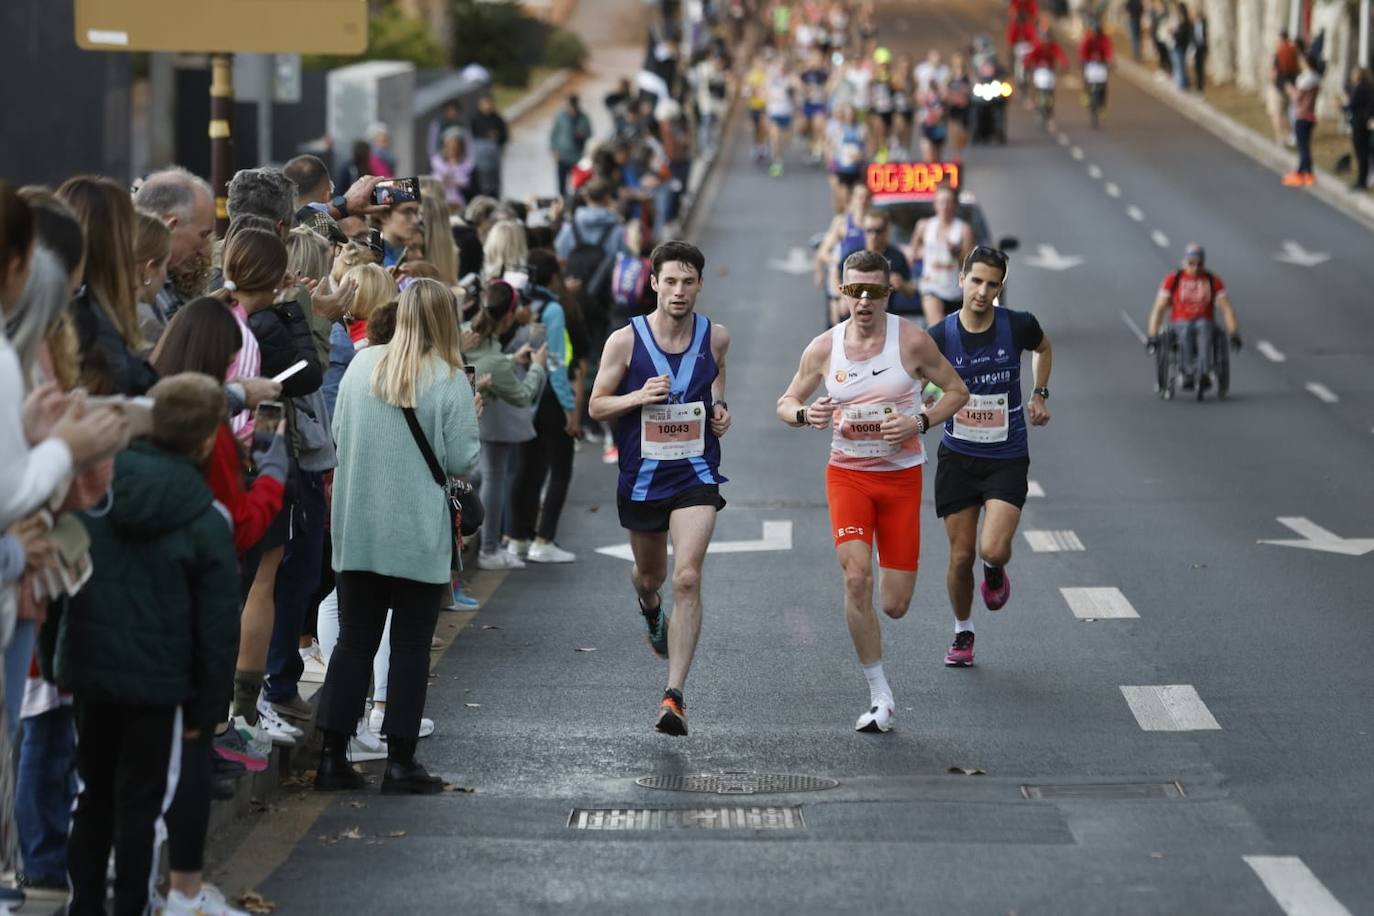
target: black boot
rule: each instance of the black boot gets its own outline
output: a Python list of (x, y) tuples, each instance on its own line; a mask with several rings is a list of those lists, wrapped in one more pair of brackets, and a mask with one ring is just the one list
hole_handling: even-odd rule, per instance
[(323, 730), (323, 748), (317, 770), (314, 786), (316, 791), (361, 791), (365, 786), (365, 780), (362, 774), (355, 770), (347, 758), (347, 752), (349, 735), (342, 733)]
[(381, 785), (381, 793), (386, 795), (437, 794), (443, 791), (443, 780), (428, 773), (426, 769), (414, 759), (417, 740), (388, 736), (388, 761)]

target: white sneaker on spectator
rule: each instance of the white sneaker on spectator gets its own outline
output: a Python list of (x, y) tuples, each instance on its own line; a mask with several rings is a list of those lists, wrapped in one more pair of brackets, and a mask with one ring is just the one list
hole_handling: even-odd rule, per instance
[(303, 664), (303, 670), (300, 680), (306, 682), (323, 683), (327, 670), (327, 663), (317, 640), (312, 639), (311, 647), (299, 649)]
[(507, 551), (522, 561), (527, 559), (530, 549), (531, 542), (527, 540), (512, 539), (508, 540), (505, 546)]
[(174, 889), (169, 891), (165, 906), (161, 911), (166, 916), (248, 916), (247, 912), (230, 906), (219, 889), (207, 883), (202, 885), (200, 893), (194, 897), (189, 898)]
[[(369, 730), (375, 734), (381, 736), (385, 710), (374, 708), (369, 715), (368, 722)], [(432, 719), (422, 717), (420, 727), (419, 738), (427, 738), (435, 732), (435, 724)]]
[[(296, 739), (304, 738), (304, 731), (289, 723), (274, 710), (271, 704), (261, 695), (256, 703), (259, 715), (259, 725), (267, 731), (275, 744), (287, 746), (294, 746)], [(283, 742), (281, 736), (290, 739), (289, 743)]]
[(348, 759), (354, 763), (368, 762), (386, 759), (388, 752), (388, 748), (385, 739), (377, 732), (368, 727), (368, 718), (364, 717), (359, 719), (357, 724), (356, 733), (350, 740), (348, 752)]
[(527, 558), (529, 562), (554, 564), (571, 563), (576, 560), (576, 554), (563, 549), (551, 542), (543, 543), (536, 541), (529, 546)]
[(251, 752), (258, 756), (270, 759), (273, 742), (266, 730), (262, 727), (261, 722), (257, 725), (250, 725), (243, 716), (235, 716), (232, 725), (245, 739)]
[(525, 563), (517, 556), (505, 550), (499, 550), (493, 553), (480, 553), (478, 557), (478, 568), (484, 570), (513, 570), (525, 568)]

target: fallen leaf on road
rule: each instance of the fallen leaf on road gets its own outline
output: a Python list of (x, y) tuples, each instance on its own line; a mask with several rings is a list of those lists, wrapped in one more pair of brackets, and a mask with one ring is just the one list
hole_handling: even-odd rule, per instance
[(275, 911), (277, 905), (273, 902), (267, 900), (260, 894), (254, 891), (249, 891), (238, 897), (236, 903), (252, 914), (269, 914)]
[(464, 705), (468, 708), (480, 708), (482, 704), (476, 703), (467, 703)]
[(343, 839), (347, 839), (358, 840), (363, 838), (363, 835), (358, 827), (353, 827), (338, 834), (338, 838)]
[(588, 512), (595, 513), (599, 511), (599, 505), (593, 505), (588, 508)]
[(472, 788), (449, 783), (445, 783), (443, 786), (443, 792), (450, 793), (455, 793), (470, 794), (476, 791)]
[(393, 831), (389, 832), (384, 836), (391, 838), (399, 838), (403, 837), (407, 835), (407, 831), (403, 830)]
[(959, 775), (972, 776), (985, 775), (985, 771), (978, 768), (952, 766), (948, 768), (948, 773)]
[(578, 647), (576, 650), (577, 652), (588, 653), (596, 651), (596, 647)]
[(314, 770), (305, 770), (290, 775), (282, 779), (281, 786), (285, 788), (312, 788), (314, 784), (316, 774)]

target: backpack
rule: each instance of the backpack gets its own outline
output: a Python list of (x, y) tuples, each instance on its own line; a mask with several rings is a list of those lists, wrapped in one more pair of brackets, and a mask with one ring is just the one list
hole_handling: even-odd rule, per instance
[(614, 260), (611, 290), (612, 303), (617, 314), (624, 316), (641, 314), (651, 269), (648, 259), (624, 253), (618, 253)]
[(588, 302), (604, 313), (611, 303), (612, 273), (616, 259), (606, 252), (605, 243), (615, 228), (615, 224), (608, 225), (594, 241), (583, 238), (574, 216), (571, 223), (574, 245), (566, 261), (565, 271), (568, 275), (581, 281)]

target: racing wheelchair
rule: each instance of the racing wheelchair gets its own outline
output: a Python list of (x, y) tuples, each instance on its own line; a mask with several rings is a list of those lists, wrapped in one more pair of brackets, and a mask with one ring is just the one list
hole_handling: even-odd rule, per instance
[[(1161, 329), (1154, 356), (1156, 365), (1155, 391), (1161, 399), (1171, 400), (1180, 386), (1181, 374), (1179, 369), (1181, 344), (1178, 332), (1172, 327), (1167, 325)], [(1216, 396), (1221, 400), (1229, 395), (1231, 350), (1228, 338), (1223, 328), (1214, 323), (1210, 338), (1211, 370), (1204, 375), (1200, 374), (1194, 385), (1194, 393), (1198, 401), (1204, 400), (1207, 387), (1202, 381), (1205, 377), (1215, 386)]]

